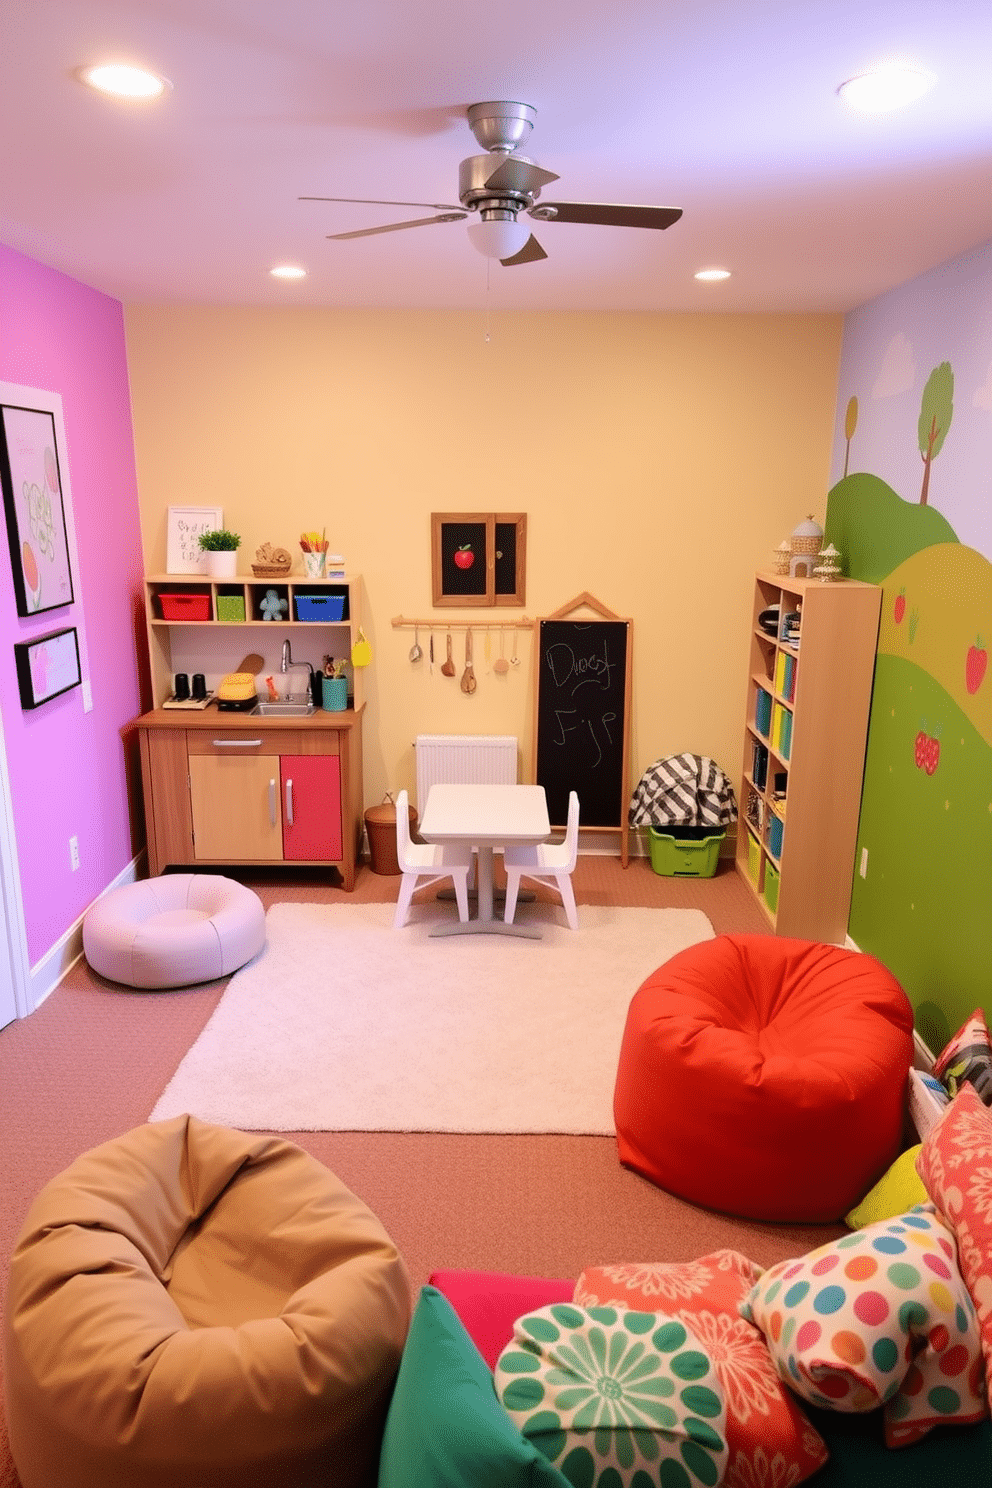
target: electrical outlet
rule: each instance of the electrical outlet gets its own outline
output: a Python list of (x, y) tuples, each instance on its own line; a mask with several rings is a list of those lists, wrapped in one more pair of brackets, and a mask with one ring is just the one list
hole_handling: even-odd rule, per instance
[(867, 879), (868, 861), (868, 849), (864, 846), (861, 852), (859, 870), (860, 875), (863, 879)]
[(70, 863), (72, 871), (78, 870), (80, 866), (78, 839), (75, 835), (69, 838), (69, 847)]

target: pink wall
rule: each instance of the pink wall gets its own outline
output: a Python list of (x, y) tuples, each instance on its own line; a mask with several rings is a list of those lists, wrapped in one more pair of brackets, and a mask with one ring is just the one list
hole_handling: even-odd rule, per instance
[[(120, 731), (141, 710), (136, 626), (140, 613), (142, 558), (122, 306), (114, 300), (0, 245), (0, 379), (61, 394), (78, 552), (74, 605), (29, 619), (17, 618), (6, 532), (0, 532), (0, 706), (11, 789), (30, 962), (33, 966), (61, 939), (103, 889), (127, 868), (141, 839), (133, 843), (129, 812), (129, 781), (136, 777)], [(21, 711), (12, 644), (72, 624), (85, 634), (94, 709), (84, 713), (80, 687), (30, 712)], [(80, 869), (70, 870), (69, 836), (79, 837)]]

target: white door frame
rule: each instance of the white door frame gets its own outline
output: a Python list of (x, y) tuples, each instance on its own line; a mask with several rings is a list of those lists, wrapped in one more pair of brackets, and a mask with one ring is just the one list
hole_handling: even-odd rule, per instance
[[(21, 1019), (34, 1010), (29, 997), (29, 966), (11, 795), (4, 738), (2, 714), (0, 712), (0, 914), (2, 918), (0, 938), (0, 1014), (9, 1014), (11, 997), (15, 1015)], [(2, 1017), (3, 1024), (10, 1020), (6, 1016)]]

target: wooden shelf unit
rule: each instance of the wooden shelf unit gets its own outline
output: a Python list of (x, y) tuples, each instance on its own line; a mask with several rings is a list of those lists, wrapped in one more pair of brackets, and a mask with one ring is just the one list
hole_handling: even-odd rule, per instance
[[(754, 587), (736, 859), (739, 873), (753, 891), (775, 934), (841, 944), (847, 933), (875, 657), (882, 592), (881, 587), (852, 580), (828, 582), (758, 572)], [(770, 635), (757, 623), (760, 613), (779, 604), (779, 631)], [(784, 640), (784, 616), (801, 614), (799, 645)], [(766, 751), (766, 767), (762, 773), (757, 748)]]
[[(232, 579), (214, 579), (201, 575), (149, 575), (145, 580), (145, 607), (154, 707), (159, 707), (172, 693), (175, 672), (204, 673), (208, 691), (215, 691), (220, 678), (238, 668), (238, 662), (249, 652), (267, 653), (265, 670), (277, 674), (282, 641), (289, 635), (295, 660), (309, 660), (317, 670), (324, 654), (349, 659), (361, 622), (361, 582), (358, 576), (335, 579), (312, 580), (300, 575), (280, 579), (239, 576)], [(300, 596), (342, 595), (345, 615), (340, 622), (296, 619), (296, 598)], [(207, 600), (207, 620), (169, 619), (163, 616), (161, 596), (194, 595)], [(260, 606), (269, 588), (286, 601), (287, 607), (278, 620), (265, 620)], [(360, 709), (364, 701), (364, 669), (351, 670), (350, 661), (347, 668), (354, 707)], [(218, 619), (218, 599), (241, 599), (246, 619)], [(294, 689), (299, 690), (300, 673), (294, 674)]]

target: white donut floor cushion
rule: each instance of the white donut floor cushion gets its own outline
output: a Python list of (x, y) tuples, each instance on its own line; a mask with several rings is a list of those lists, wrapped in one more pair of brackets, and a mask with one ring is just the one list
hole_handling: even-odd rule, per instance
[(5, 1381), (11, 1450), (23, 1488), (357, 1488), (373, 1488), (385, 1416), (409, 1323), (410, 1291), (406, 1266), (378, 1218), (320, 1162), (284, 1138), (239, 1132), (182, 1115), (167, 1122), (149, 1123), (85, 1153), (44, 1188), (31, 1206), (11, 1261), (5, 1325)]
[(104, 978), (137, 988), (167, 988), (201, 983), (231, 974), (260, 952), (266, 942), (265, 915), (261, 901), (252, 890), (222, 875), (172, 874), (143, 880), (115, 889), (96, 902), (86, 915), (83, 924), (83, 951), (90, 966)]

